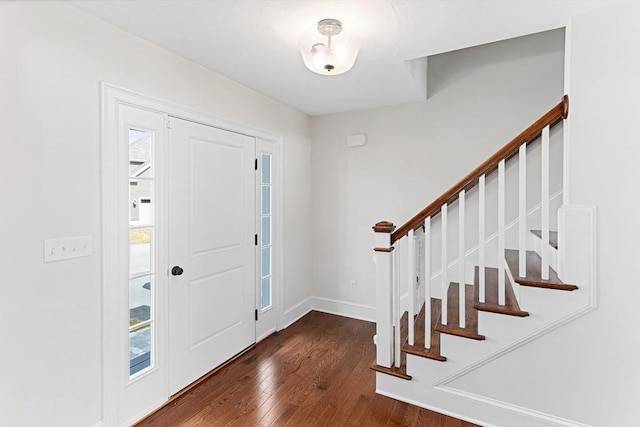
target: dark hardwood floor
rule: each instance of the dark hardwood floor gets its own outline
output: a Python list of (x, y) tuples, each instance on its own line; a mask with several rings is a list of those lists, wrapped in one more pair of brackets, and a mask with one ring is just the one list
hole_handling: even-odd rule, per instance
[(375, 394), (374, 390), (375, 374), (370, 368), (376, 354), (372, 339), (376, 327), (373, 323), (317, 312), (311, 312), (290, 327), (269, 337), (213, 375), (138, 423), (136, 427), (187, 426), (407, 426), (458, 427), (475, 425), (463, 421)]

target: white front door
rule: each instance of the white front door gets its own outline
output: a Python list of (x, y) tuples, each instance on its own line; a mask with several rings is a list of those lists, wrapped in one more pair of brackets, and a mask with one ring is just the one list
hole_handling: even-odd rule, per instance
[(255, 342), (255, 304), (256, 298), (255, 273), (255, 138), (171, 117), (169, 135), (169, 208), (169, 281), (169, 392), (175, 393)]

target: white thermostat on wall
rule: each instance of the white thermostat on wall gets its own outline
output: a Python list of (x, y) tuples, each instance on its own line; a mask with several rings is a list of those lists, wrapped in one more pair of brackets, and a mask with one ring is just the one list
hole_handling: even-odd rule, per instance
[(350, 135), (347, 140), (347, 146), (350, 147), (364, 146), (366, 143), (366, 135), (362, 134), (356, 134), (354, 135)]

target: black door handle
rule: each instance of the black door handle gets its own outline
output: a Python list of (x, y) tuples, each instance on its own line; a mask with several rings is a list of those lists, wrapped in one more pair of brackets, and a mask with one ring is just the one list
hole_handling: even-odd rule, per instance
[(184, 271), (181, 267), (177, 266), (174, 266), (171, 270), (171, 274), (174, 276), (178, 276), (182, 275)]

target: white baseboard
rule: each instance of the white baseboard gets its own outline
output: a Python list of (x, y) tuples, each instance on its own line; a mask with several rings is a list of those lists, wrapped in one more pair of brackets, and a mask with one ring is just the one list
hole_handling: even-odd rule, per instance
[(256, 343), (260, 342), (261, 341), (269, 336), (274, 333), (277, 332), (276, 328), (272, 328), (264, 333), (263, 335), (256, 337)]
[(376, 307), (367, 305), (320, 297), (311, 297), (312, 303), (312, 309), (318, 311), (367, 321), (371, 322), (375, 322), (376, 311)]
[(312, 310), (312, 297), (308, 297), (287, 310), (283, 314), (283, 325), (282, 329), (286, 328), (295, 322), (308, 313)]
[(516, 405), (468, 392), (447, 387), (438, 387), (437, 390), (445, 391), (468, 399), (472, 399), (485, 404), (508, 410), (520, 415), (537, 419), (549, 424), (567, 427), (590, 427), (589, 425), (578, 422), (531, 409)]
[(95, 423), (90, 427), (103, 427), (103, 425), (102, 421), (99, 421)]
[(416, 401), (411, 399), (407, 399), (385, 391), (382, 391), (376, 388), (376, 393), (399, 401), (408, 403), (413, 405), (419, 407), (440, 413), (441, 414), (445, 415), (466, 421), (474, 424), (487, 426), (486, 422), (481, 421), (476, 419), (465, 416), (465, 415), (446, 410), (435, 406), (428, 405), (422, 402)]

